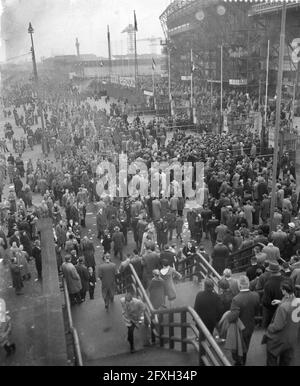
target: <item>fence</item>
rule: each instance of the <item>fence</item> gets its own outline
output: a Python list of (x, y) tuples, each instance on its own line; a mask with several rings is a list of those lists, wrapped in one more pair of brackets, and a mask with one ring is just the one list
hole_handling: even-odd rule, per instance
[(72, 335), (75, 355), (75, 366), (83, 366), (83, 364), (80, 346), (77, 330), (75, 329), (73, 325), (73, 321), (71, 312), (71, 308), (70, 303), (69, 294), (66, 282), (65, 281), (63, 277), (63, 284), (65, 301), (68, 323), (69, 327), (69, 331)]

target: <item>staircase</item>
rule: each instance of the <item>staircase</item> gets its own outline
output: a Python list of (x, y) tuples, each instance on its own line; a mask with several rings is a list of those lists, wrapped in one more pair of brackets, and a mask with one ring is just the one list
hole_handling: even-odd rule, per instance
[[(180, 283), (176, 286), (177, 292), (177, 298), (171, 309), (161, 310), (154, 310), (145, 290), (140, 281), (132, 265), (130, 265), (130, 275), (118, 277), (118, 287), (119, 293), (116, 297), (108, 312), (106, 312), (102, 298), (86, 302), (73, 308), (72, 313), (73, 321), (78, 333), (81, 349), (83, 364), (89, 366), (102, 366), (106, 365), (115, 366), (119, 364), (126, 366), (158, 365), (163, 366), (203, 365), (208, 366), (230, 366), (230, 363), (192, 307), (197, 293), (200, 289), (199, 285), (189, 281)], [(123, 320), (120, 299), (125, 291), (130, 289), (134, 291), (136, 296), (142, 299), (146, 307), (145, 316), (145, 324), (135, 331), (135, 347), (137, 352), (129, 355), (129, 345), (127, 341), (127, 330)], [(210, 265), (205, 261), (208, 265), (202, 266), (206, 273), (210, 272)], [(145, 343), (151, 341), (152, 345), (145, 348)], [(215, 271), (211, 271), (211, 276), (216, 275)]]

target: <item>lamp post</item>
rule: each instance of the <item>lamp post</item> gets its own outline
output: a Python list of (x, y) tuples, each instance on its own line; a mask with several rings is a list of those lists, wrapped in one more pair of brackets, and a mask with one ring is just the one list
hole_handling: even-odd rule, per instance
[(38, 112), (40, 116), (41, 120), (42, 132), (42, 153), (47, 154), (46, 146), (45, 129), (44, 119), (43, 112), (42, 102), (39, 101), (39, 97), (38, 78), (37, 67), (35, 53), (33, 37), (34, 30), (32, 26), (31, 21), (29, 24), (28, 33), (30, 34), (31, 38), (31, 42), (32, 48), (31, 46), (32, 56), (33, 67), (34, 79), (35, 81), (37, 86)]
[(38, 77), (36, 61), (34, 45), (33, 36), (34, 30), (32, 26), (31, 21), (29, 24), (28, 33), (30, 34), (31, 38), (31, 50), (32, 54), (33, 70), (34, 78), (36, 82), (38, 81)]
[(281, 108), (282, 88), (283, 67), (284, 61), (285, 36), (286, 16), (286, 4), (287, 3), (283, 2), (282, 9), (281, 27), (280, 38), (279, 61), (278, 75), (277, 84), (277, 89), (276, 112), (276, 118), (274, 138), (274, 151), (273, 160), (272, 183), (272, 191), (270, 213), (270, 232), (272, 232), (274, 225), (274, 216), (276, 196), (276, 183), (279, 146), (280, 119)]

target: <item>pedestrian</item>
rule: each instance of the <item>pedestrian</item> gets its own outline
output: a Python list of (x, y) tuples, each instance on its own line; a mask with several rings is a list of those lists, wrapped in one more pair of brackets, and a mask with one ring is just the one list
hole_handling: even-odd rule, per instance
[(228, 318), (229, 323), (236, 323), (239, 318), (245, 327), (242, 331), (243, 345), (244, 347), (242, 359), (235, 353), (232, 354), (233, 358), (235, 361), (235, 365), (245, 365), (247, 358), (247, 354), (250, 344), (251, 339), (255, 326), (255, 316), (258, 314), (260, 301), (258, 293), (254, 292), (250, 292), (249, 286), (250, 286), (249, 280), (246, 275), (239, 278), (239, 287), (240, 291), (238, 295), (233, 298), (230, 311)]
[(86, 297), (86, 292), (88, 291), (89, 287), (89, 272), (87, 268), (84, 264), (84, 258), (79, 256), (78, 263), (75, 268), (76, 268), (78, 274), (81, 280), (81, 283), (82, 287), (80, 291), (81, 302), (84, 302)]
[(133, 297), (132, 293), (127, 293), (124, 298), (121, 298), (122, 312), (125, 323), (127, 327), (128, 331), (127, 339), (130, 345), (130, 352), (133, 353), (135, 352), (134, 339), (134, 330), (140, 326), (144, 321), (144, 316), (145, 306), (143, 302), (139, 299)]
[(104, 259), (104, 264), (100, 265), (98, 272), (98, 276), (100, 279), (102, 283), (102, 296), (104, 300), (106, 312), (109, 308), (109, 303), (113, 303), (116, 287), (116, 280), (117, 268), (116, 264), (112, 263), (111, 259), (109, 254), (105, 254)]
[(14, 354), (16, 350), (16, 346), (15, 343), (12, 343), (11, 340), (12, 327), (11, 318), (6, 310), (6, 305), (4, 299), (0, 299), (0, 346), (4, 348), (7, 357), (8, 357), (12, 354)]
[(111, 246), (112, 240), (111, 236), (107, 228), (104, 232), (104, 236), (103, 238), (102, 245), (104, 249), (104, 254), (110, 254), (111, 250)]
[(273, 319), (267, 329), (263, 342), (266, 341), (267, 349), (267, 366), (290, 366), (292, 362), (298, 339), (299, 322), (299, 318), (296, 311), (299, 303), (296, 298), (293, 291), (293, 286), (288, 282), (283, 282), (280, 287), (283, 295), (281, 300), (277, 299), (273, 300), (273, 305), (277, 304), (278, 306)]
[(174, 268), (170, 266), (168, 260), (162, 260), (162, 267), (160, 271), (160, 275), (163, 280), (164, 280), (165, 288), (165, 296), (168, 298), (170, 307), (171, 309), (173, 301), (176, 299), (176, 291), (174, 281), (174, 279), (180, 280), (182, 279), (182, 275), (178, 272)]
[(212, 280), (207, 277), (204, 282), (204, 291), (200, 291), (197, 295), (195, 300), (194, 307), (195, 310), (207, 328), (210, 333), (213, 334), (213, 332), (216, 327), (222, 316), (222, 305), (220, 297), (214, 291), (214, 284)]
[(148, 288), (149, 294), (149, 298), (154, 309), (158, 309), (165, 308), (165, 283), (161, 276), (160, 277), (160, 272), (158, 269), (154, 269), (156, 270), (153, 270), (153, 276), (152, 280), (151, 280)]
[(75, 267), (71, 262), (71, 258), (70, 254), (65, 256), (65, 261), (62, 265), (61, 269), (65, 280), (67, 285), (68, 290), (70, 299), (72, 305), (77, 304), (81, 304), (81, 299), (80, 292), (82, 288), (81, 280), (79, 275)]
[(123, 249), (125, 245), (125, 241), (124, 234), (121, 232), (119, 226), (115, 227), (114, 232), (112, 237), (112, 241), (114, 244), (114, 256), (116, 259), (119, 255), (121, 262), (123, 259)]
[(22, 278), (21, 269), (22, 267), (19, 266), (16, 257), (12, 257), (11, 259), (10, 266), (10, 271), (12, 280), (13, 288), (15, 288), (15, 291), (16, 295), (21, 295), (23, 294), (22, 289), (24, 287)]
[(32, 249), (32, 257), (34, 258), (37, 272), (38, 276), (35, 280), (36, 281), (42, 280), (42, 257), (41, 253), (40, 240), (36, 240)]
[(212, 259), (212, 265), (215, 270), (221, 275), (223, 272), (226, 266), (229, 256), (229, 249), (225, 246), (221, 240), (222, 239), (218, 239), (216, 244), (213, 249), (211, 257)]
[(263, 308), (263, 327), (266, 329), (271, 322), (276, 311), (277, 305), (273, 303), (273, 300), (281, 300), (282, 297), (281, 284), (283, 280), (283, 277), (281, 273), (280, 265), (277, 263), (271, 263), (265, 270), (270, 273), (270, 276), (264, 285), (263, 292), (262, 300)]
[(88, 268), (89, 276), (89, 295), (91, 300), (95, 299), (94, 298), (94, 293), (96, 284), (96, 280), (95, 273), (92, 267), (90, 267)]

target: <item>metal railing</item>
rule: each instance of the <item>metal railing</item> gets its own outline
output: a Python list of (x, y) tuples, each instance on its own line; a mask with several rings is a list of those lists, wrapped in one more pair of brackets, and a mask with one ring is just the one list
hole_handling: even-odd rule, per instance
[[(175, 344), (179, 343), (181, 352), (187, 352), (187, 345), (192, 345), (196, 350), (198, 354), (199, 366), (232, 366), (198, 315), (191, 307), (183, 307), (165, 310), (155, 310), (133, 266), (129, 264), (130, 270), (131, 282), (128, 281), (122, 288), (132, 289), (135, 293), (145, 304), (145, 324), (151, 328), (152, 337), (152, 341), (159, 340), (160, 347), (164, 347), (167, 343), (169, 349), (175, 349)], [(174, 329), (180, 330), (177, 336)], [(205, 264), (201, 258), (201, 264)], [(189, 337), (188, 332), (192, 334)]]
[[(283, 3), (275, 1), (277, 2), (268, 2), (260, 4), (254, 5), (251, 8), (248, 13), (248, 16), (252, 16), (257, 15), (264, 13), (268, 13), (276, 11), (280, 11), (282, 8), (282, 4)], [(291, 8), (296, 7), (300, 5), (298, 1), (289, 1), (291, 2), (287, 2), (286, 6), (287, 8)]]
[(255, 253), (254, 252), (254, 248), (258, 245), (257, 243), (244, 249), (236, 251), (230, 255), (226, 265), (227, 268), (230, 268), (233, 273), (237, 273), (246, 271), (246, 270), (251, 264), (251, 257), (253, 257)]
[(62, 278), (64, 291), (65, 302), (66, 308), (69, 327), (69, 331), (72, 335), (74, 348), (75, 358), (75, 366), (83, 366), (83, 364), (80, 346), (79, 339), (77, 331), (73, 325), (73, 321), (71, 312), (71, 308), (69, 294), (66, 282), (65, 282), (64, 278)]
[(218, 283), (221, 277), (203, 256), (198, 252), (193, 255), (182, 260), (176, 262), (175, 266), (177, 271), (181, 274), (183, 279), (187, 279), (192, 280), (194, 275), (201, 279), (209, 278), (213, 281), (214, 285), (215, 292), (218, 292)]

